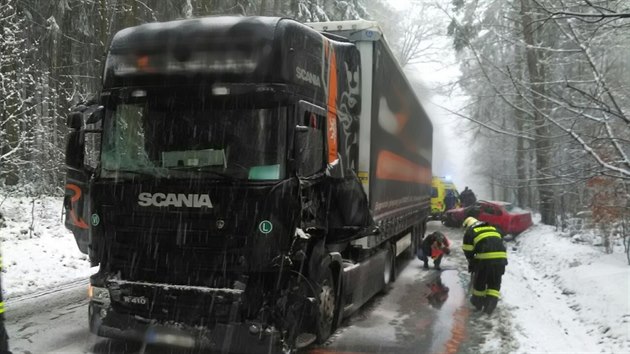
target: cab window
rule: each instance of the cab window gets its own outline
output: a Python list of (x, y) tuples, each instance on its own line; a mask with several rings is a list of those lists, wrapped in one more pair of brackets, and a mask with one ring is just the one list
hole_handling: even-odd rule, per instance
[(298, 161), (300, 161), (298, 168), (298, 174), (302, 176), (309, 176), (321, 171), (323, 169), (325, 158), (325, 135), (326, 129), (325, 110), (322, 108), (304, 101), (300, 101), (298, 108), (298, 131), (296, 131), (296, 143), (298, 147), (296, 152)]

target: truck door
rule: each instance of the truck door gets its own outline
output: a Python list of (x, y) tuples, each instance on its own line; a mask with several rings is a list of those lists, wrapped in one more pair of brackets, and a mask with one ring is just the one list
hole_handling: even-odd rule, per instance
[(78, 246), (81, 252), (88, 254), (90, 224), (97, 225), (100, 221), (98, 217), (90, 218), (89, 195), (89, 182), (96, 165), (96, 153), (100, 144), (100, 134), (89, 134), (87, 142), (92, 147), (86, 156), (86, 133), (100, 133), (101, 129), (86, 129), (86, 123), (93, 128), (97, 128), (93, 124), (100, 124), (103, 110), (102, 106), (92, 105), (88, 107), (84, 105), (79, 105), (69, 114), (67, 122), (70, 131), (67, 136), (66, 155), (66, 179), (64, 201), (65, 227), (72, 231)]

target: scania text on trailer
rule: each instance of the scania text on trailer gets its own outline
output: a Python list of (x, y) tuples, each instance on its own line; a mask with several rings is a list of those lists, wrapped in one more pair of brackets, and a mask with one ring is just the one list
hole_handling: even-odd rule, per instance
[[(129, 338), (145, 342), (209, 348), (223, 352), (251, 352), (288, 351), (326, 340), (341, 321), (395, 279), (398, 256), (411, 256), (423, 234), (430, 207), (432, 125), (374, 22), (360, 21), (303, 24), (287, 19), (260, 17), (213, 17), (142, 25), (122, 30), (112, 38), (105, 65), (101, 92), (95, 101), (78, 106), (68, 117), (69, 132), (67, 149), (66, 222), (80, 248), (100, 270), (90, 278), (89, 324), (91, 331), (101, 336)], [(98, 147), (93, 160), (86, 145)]]

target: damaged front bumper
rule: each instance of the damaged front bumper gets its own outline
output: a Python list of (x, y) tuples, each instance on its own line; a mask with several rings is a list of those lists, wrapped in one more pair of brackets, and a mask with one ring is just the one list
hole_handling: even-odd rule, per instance
[[(137, 341), (149, 345), (162, 345), (209, 350), (224, 353), (284, 353), (286, 349), (281, 339), (281, 333), (272, 327), (263, 328), (262, 324), (255, 322), (228, 321), (224, 323), (217, 322), (210, 325), (192, 325), (179, 322), (151, 319), (136, 314), (119, 312), (115, 308), (120, 306), (113, 306), (111, 301), (120, 301), (120, 290), (124, 295), (125, 287), (130, 284), (114, 284), (111, 291), (105, 288), (91, 287), (90, 292), (89, 315), (90, 331), (100, 336)], [(131, 301), (138, 302), (134, 305), (144, 305), (139, 297), (131, 297)], [(156, 283), (150, 285), (155, 290)], [(173, 291), (172, 287), (163, 290)]]

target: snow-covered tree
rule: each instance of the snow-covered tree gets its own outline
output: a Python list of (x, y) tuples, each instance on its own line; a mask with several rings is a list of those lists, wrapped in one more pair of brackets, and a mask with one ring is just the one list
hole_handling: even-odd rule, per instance
[(59, 1), (39, 0), (5, 0), (0, 3), (0, 144), (0, 185), (19, 185), (31, 184), (37, 192), (57, 193), (63, 190), (65, 136), (67, 131), (65, 120), (69, 109), (78, 102), (98, 93), (106, 50), (112, 35), (122, 28), (150, 22), (214, 15), (261, 15), (290, 17), (302, 21), (325, 21), (370, 18), (363, 0), (152, 0), (63, 0)]
[(0, 3), (0, 54), (0, 125), (0, 184), (15, 185), (20, 182), (20, 176), (24, 171), (24, 166), (27, 162), (24, 147), (28, 145), (33, 137), (32, 132), (29, 131), (30, 122), (33, 118), (33, 98), (30, 90), (33, 84), (33, 79), (28, 62), (31, 53), (24, 24), (25, 20), (23, 14), (18, 11), (16, 1), (10, 0)]
[[(615, 16), (613, 21), (584, 21), (566, 14), (623, 13), (629, 5), (618, 2), (593, 3), (584, 1), (480, 0), (472, 1), (453, 0), (453, 19), (449, 28), (455, 48), (460, 51), (464, 76), (463, 84), (473, 99), (465, 115), (491, 138), (479, 141), (481, 155), (497, 144), (496, 132), (506, 139), (511, 136), (518, 141), (515, 151), (505, 151), (507, 159), (513, 161), (511, 168), (502, 169), (503, 186), (529, 192), (545, 223), (557, 224), (556, 214), (575, 212), (588, 206), (586, 180), (601, 174), (621, 179), (630, 177), (628, 114), (629, 103), (627, 66), (628, 26), (622, 16)], [(486, 159), (481, 168), (495, 177), (496, 164)], [(522, 188), (525, 182), (531, 183), (532, 189)], [(519, 192), (519, 200), (523, 205), (524, 193)]]

